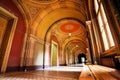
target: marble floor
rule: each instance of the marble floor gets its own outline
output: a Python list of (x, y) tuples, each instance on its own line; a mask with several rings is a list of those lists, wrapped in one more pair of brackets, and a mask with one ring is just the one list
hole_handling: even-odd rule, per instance
[(83, 68), (84, 64), (74, 64), (76, 65), (63, 66), (55, 66), (47, 68), (44, 70), (51, 71), (60, 71), (73, 72), (81, 72)]
[(29, 71), (23, 72), (12, 72), (1, 74), (0, 75), (0, 80), (79, 80), (79, 77), (82, 70), (83, 66), (73, 65), (75, 66), (58, 66), (60, 67), (56, 66), (52, 67), (44, 69), (44, 70)]

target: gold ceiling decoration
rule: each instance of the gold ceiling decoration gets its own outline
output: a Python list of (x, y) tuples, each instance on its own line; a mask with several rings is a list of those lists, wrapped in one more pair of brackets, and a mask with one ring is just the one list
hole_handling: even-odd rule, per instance
[[(71, 49), (71, 52), (77, 54), (81, 52), (82, 52), (86, 53), (86, 49), (88, 46), (86, 45), (88, 45), (86, 41), (87, 37), (87, 31), (85, 26), (85, 22), (88, 18), (88, 14), (87, 13), (88, 9), (86, 8), (87, 6), (85, 5), (87, 0), (13, 0), (16, 1), (16, 4), (24, 14), (25, 18), (29, 25), (31, 30), (31, 34), (35, 35), (37, 37), (44, 42), (44, 40), (49, 43), (51, 39), (51, 35), (57, 36), (56, 37), (59, 43), (62, 50), (66, 49), (66, 47)], [(67, 35), (70, 34), (71, 36)]]
[(76, 35), (80, 34), (84, 32), (85, 32), (85, 28), (84, 27), (81, 23), (76, 20), (72, 19), (63, 19), (65, 20), (58, 21), (55, 25), (59, 27), (56, 27), (57, 29), (56, 28), (57, 32), (63, 33), (61, 34), (65, 35), (69, 33)]
[[(54, 31), (54, 35), (59, 36), (58, 39), (63, 47), (66, 47), (62, 44), (67, 44), (70, 40), (75, 39), (79, 39), (85, 42), (86, 36), (86, 30), (83, 24), (86, 20), (86, 10), (84, 4), (85, 1), (83, 0), (18, 0), (14, 0), (17, 4), (15, 5), (20, 5), (17, 7), (21, 8), (21, 12), (22, 11), (26, 14), (24, 15), (26, 19), (24, 20), (28, 20), (28, 24), (29, 24), (31, 30), (31, 34), (35, 35), (39, 38), (43, 40), (47, 31), (49, 35), (48, 35), (46, 40), (49, 42), (50, 37), (51, 33), (51, 31)], [(63, 24), (68, 23), (72, 25), (69, 25), (63, 26), (64, 28), (64, 30), (60, 30), (60, 25), (62, 26)], [(70, 37), (68, 37), (68, 33), (66, 33), (66, 29), (67, 30), (70, 29), (71, 31)], [(54, 22), (59, 22), (61, 20), (63, 20), (62, 23), (61, 21), (57, 26), (57, 24), (53, 26), (52, 24), (56, 23)], [(71, 20), (66, 18), (71, 18), (76, 20)], [(48, 28), (52, 25), (53, 28), (52, 29)], [(47, 4), (41, 4), (42, 2)], [(48, 32), (48, 29), (50, 29), (50, 32)], [(62, 19), (67, 19), (66, 21), (64, 20)], [(74, 24), (79, 24), (75, 26)], [(75, 21), (78, 20), (80, 20), (79, 21)], [(80, 21), (80, 23), (78, 22)], [(82, 25), (81, 23), (82, 21)], [(77, 27), (77, 31), (76, 29)]]
[[(68, 37), (68, 39), (71, 38), (73, 39), (73, 37), (77, 37), (84, 41), (85, 41), (86, 37), (86, 28), (83, 26), (85, 25), (83, 25), (78, 21), (74, 19), (63, 19), (59, 21), (58, 21), (52, 25), (52, 26), (49, 31), (50, 34), (48, 35), (52, 34), (50, 35), (55, 35), (60, 37), (57, 37), (60, 43), (64, 43), (64, 42)], [(49, 39), (46, 40), (50, 40), (50, 36)]]
[(49, 4), (57, 2), (59, 0), (30, 0), (33, 2), (39, 4)]

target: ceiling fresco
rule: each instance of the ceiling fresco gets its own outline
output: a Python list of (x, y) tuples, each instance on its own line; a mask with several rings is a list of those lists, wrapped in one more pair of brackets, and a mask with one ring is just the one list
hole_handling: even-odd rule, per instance
[[(71, 52), (78, 54), (81, 53), (86, 53), (87, 43), (86, 38), (87, 40), (87, 32), (85, 26), (80, 22), (74, 19), (64, 19), (60, 20), (53, 24), (48, 32), (49, 39), (48, 37), (47, 40), (50, 40), (50, 35), (55, 35), (59, 41), (60, 44), (62, 45), (63, 49), (70, 48)], [(70, 37), (69, 34), (69, 33), (71, 33)], [(75, 52), (76, 51), (78, 52)]]
[[(40, 39), (44, 41), (45, 40), (48, 42), (50, 42), (50, 36), (52, 35), (56, 36), (62, 48), (65, 49), (68, 45), (70, 49), (74, 51), (80, 51), (76, 53), (79, 53), (82, 49), (83, 53), (87, 47), (87, 41), (86, 43), (87, 35), (87, 31), (85, 26), (85, 22), (87, 21), (88, 16), (87, 11), (88, 11), (85, 5), (87, 1), (88, 0), (14, 0), (14, 1), (23, 14), (30, 30), (30, 34), (34, 35)], [(74, 47), (77, 45), (78, 45), (78, 47)], [(70, 33), (71, 35), (68, 34)], [(73, 46), (70, 46), (71, 45)]]
[[(85, 33), (85, 29), (84, 25), (82, 25), (79, 21), (72, 19), (65, 19), (61, 20), (54, 24), (53, 26), (56, 26), (56, 31), (65, 35), (69, 35), (67, 34), (69, 33), (73, 34), (70, 36), (75, 35), (77, 35), (83, 33), (84, 31)], [(81, 35), (79, 35), (79, 36), (80, 36)]]
[(80, 25), (76, 23), (72, 22), (68, 22), (66, 23), (65, 23), (60, 26), (60, 30), (66, 33), (71, 33), (76, 32), (79, 28)]

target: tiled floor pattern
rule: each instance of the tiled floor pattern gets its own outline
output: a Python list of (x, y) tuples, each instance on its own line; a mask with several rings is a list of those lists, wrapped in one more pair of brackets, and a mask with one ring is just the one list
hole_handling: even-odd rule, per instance
[[(24, 72), (14, 72), (2, 74), (0, 74), (0, 80), (78, 80), (79, 77), (82, 69), (82, 67), (67, 67), (69, 68), (65, 67), (59, 67), (59, 70), (57, 66), (56, 68), (54, 67), (53, 69), (51, 66), (51, 70), (50, 68), (45, 70), (30, 71)], [(75, 68), (75, 72), (74, 69), (73, 68)], [(72, 70), (72, 71), (69, 70), (73, 69)], [(66, 70), (68, 71), (63, 71)], [(54, 69), (55, 68), (55, 71)]]

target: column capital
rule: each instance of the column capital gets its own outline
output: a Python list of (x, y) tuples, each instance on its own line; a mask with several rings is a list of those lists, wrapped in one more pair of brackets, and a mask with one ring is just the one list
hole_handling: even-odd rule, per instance
[(87, 25), (91, 25), (91, 20), (89, 20), (87, 21), (86, 22)]

